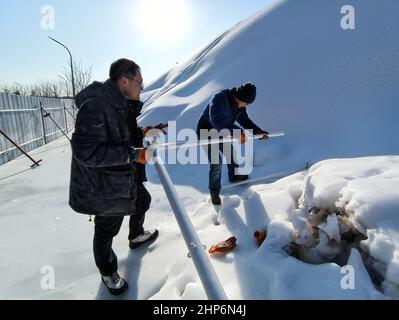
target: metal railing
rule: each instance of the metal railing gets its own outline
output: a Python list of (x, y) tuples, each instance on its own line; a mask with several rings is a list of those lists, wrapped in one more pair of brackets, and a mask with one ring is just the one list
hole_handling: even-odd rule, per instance
[(161, 158), (157, 154), (155, 149), (152, 154), (153, 155), (154, 165), (158, 174), (179, 226), (189, 252), (208, 298), (212, 300), (227, 300), (228, 298), (204, 250), (204, 246), (201, 242), (194, 227), (191, 222), (189, 217), (185, 209), (177, 195), (177, 192), (171, 179), (165, 167)]

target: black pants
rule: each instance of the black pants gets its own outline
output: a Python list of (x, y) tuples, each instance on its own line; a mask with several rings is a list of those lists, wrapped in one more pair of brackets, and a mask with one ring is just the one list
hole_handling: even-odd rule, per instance
[[(118, 262), (117, 257), (112, 249), (112, 244), (113, 238), (118, 234), (123, 222), (124, 216), (96, 216), (94, 220), (95, 225), (95, 229), (93, 243), (93, 251), (96, 264), (102, 276), (109, 276), (118, 270)], [(146, 212), (149, 208), (151, 201), (151, 196), (142, 183), (139, 184), (138, 191), (138, 196), (136, 206), (136, 214), (129, 217), (129, 234), (128, 239), (131, 240), (145, 232), (143, 226)]]

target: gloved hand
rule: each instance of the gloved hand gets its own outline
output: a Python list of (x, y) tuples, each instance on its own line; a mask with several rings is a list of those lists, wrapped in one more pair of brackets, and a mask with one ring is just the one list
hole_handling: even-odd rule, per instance
[(150, 157), (149, 153), (146, 148), (134, 148), (132, 152), (132, 154), (134, 161), (145, 165), (148, 161)]
[(247, 140), (245, 133), (242, 132), (240, 135), (240, 139), (238, 140), (240, 140), (240, 144), (245, 144)]
[(259, 247), (262, 243), (263, 243), (267, 236), (266, 232), (264, 231), (260, 231), (256, 230), (254, 233), (254, 238), (258, 244)]
[(257, 134), (263, 134), (263, 136), (258, 139), (260, 140), (265, 140), (269, 139), (269, 135), (268, 137), (269, 132), (264, 130), (261, 131)]
[(236, 245), (236, 238), (234, 237), (230, 237), (230, 238), (224, 241), (220, 242), (215, 245), (212, 245), (210, 249), (209, 248), (209, 253), (224, 252), (226, 252), (232, 250)]

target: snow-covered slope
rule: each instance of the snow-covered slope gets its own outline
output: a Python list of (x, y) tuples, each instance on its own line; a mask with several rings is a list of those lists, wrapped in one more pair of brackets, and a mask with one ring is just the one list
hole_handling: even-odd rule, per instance
[[(196, 122), (209, 99), (217, 90), (238, 85), (250, 81), (258, 86), (258, 96), (255, 102), (249, 109), (249, 113), (262, 127), (271, 131), (282, 130), (286, 132), (286, 138), (262, 143), (257, 146), (257, 153), (269, 154), (268, 162), (273, 162), (271, 171), (292, 169), (332, 157), (348, 157), (399, 153), (399, 140), (390, 138), (399, 135), (398, 117), (399, 84), (399, 1), (387, 0), (382, 3), (371, 0), (356, 0), (349, 2), (355, 8), (355, 30), (342, 30), (341, 25), (341, 8), (348, 3), (341, 0), (320, 1), (316, 0), (290, 1), (278, 1), (272, 6), (232, 27), (209, 45), (182, 64), (172, 69), (147, 87), (145, 111), (142, 117), (142, 123), (156, 123), (167, 120), (177, 120), (177, 127), (195, 128)], [(269, 172), (266, 165), (262, 171)]]

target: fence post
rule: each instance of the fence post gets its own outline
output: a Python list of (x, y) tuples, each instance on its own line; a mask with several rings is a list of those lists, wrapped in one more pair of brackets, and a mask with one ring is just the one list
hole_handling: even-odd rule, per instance
[(43, 136), (44, 140), (44, 144), (47, 144), (47, 140), (45, 126), (43, 111), (42, 103), (40, 100), (40, 109), (42, 124)]
[(63, 103), (63, 109), (64, 113), (65, 125), (66, 132), (68, 135), (68, 124), (67, 120), (66, 111), (65, 103)]

